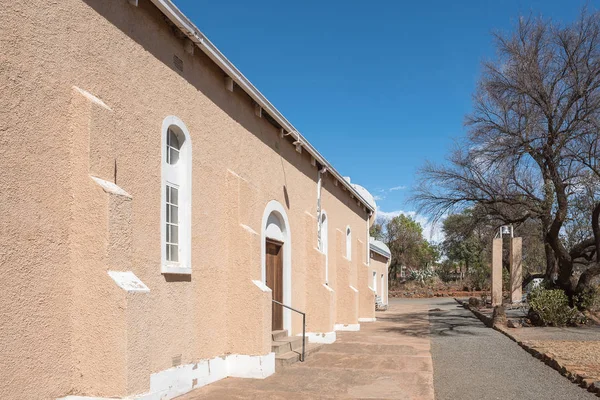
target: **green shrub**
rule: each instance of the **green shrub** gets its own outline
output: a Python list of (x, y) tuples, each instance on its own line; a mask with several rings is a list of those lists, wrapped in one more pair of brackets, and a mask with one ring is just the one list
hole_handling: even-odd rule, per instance
[(581, 293), (575, 296), (574, 299), (575, 305), (581, 310), (588, 310), (595, 311), (600, 308), (600, 290), (597, 286), (593, 286), (587, 288)]
[(577, 309), (569, 307), (569, 300), (564, 291), (558, 289), (550, 290), (539, 287), (531, 292), (529, 296), (529, 303), (532, 309), (541, 319), (543, 324), (553, 326), (563, 326), (575, 323), (578, 314)]

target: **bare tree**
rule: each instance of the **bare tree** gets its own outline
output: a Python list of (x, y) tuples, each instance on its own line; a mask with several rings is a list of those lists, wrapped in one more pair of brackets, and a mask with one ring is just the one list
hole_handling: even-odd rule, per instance
[[(596, 203), (590, 209), (589, 231), (594, 233), (574, 243), (566, 243), (564, 233), (575, 209), (574, 200), (593, 175), (600, 177), (590, 166), (596, 155), (600, 108), (600, 14), (583, 11), (577, 21), (567, 26), (560, 26), (541, 18), (521, 18), (513, 34), (495, 36), (498, 53), (497, 61), (483, 63), (483, 73), (474, 96), (474, 111), (467, 117), (468, 137), (462, 147), (454, 152), (446, 165), (427, 164), (420, 172), (420, 184), (414, 197), (422, 209), (437, 218), (454, 209), (477, 203), (504, 223), (520, 224), (532, 219), (537, 219), (544, 239), (546, 262), (546, 277), (572, 296), (581, 290), (600, 271), (596, 249), (600, 249), (600, 204)], [(583, 270), (578, 280), (574, 273), (576, 265)], [(599, 187), (593, 186), (591, 190), (594, 198)], [(584, 153), (587, 144), (589, 152)]]

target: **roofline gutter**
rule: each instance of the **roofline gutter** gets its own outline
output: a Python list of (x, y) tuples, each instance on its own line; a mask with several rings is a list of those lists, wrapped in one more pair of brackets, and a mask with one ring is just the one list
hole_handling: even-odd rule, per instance
[(327, 168), (335, 178), (339, 181), (370, 211), (376, 211), (344, 178), (298, 131), (237, 68), (227, 59), (209, 39), (204, 36), (198, 28), (175, 6), (171, 0), (149, 0), (173, 23), (213, 61), (264, 110), (299, 142), (308, 152), (313, 157), (322, 165)]

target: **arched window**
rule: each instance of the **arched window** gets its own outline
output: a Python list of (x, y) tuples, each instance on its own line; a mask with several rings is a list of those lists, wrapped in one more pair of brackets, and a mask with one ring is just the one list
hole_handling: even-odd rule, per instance
[(349, 260), (351, 260), (352, 249), (351, 248), (352, 240), (351, 235), (351, 231), (350, 227), (347, 227), (346, 232), (346, 258)]
[(375, 293), (377, 293), (377, 276), (376, 278), (377, 273), (378, 272), (374, 271), (372, 273), (372, 288)]
[(328, 284), (328, 220), (326, 212), (322, 210), (320, 221), (320, 239), (319, 248), (324, 255), (325, 253), (325, 283)]
[(163, 121), (162, 132), (162, 171), (161, 188), (162, 192), (161, 223), (162, 260), (161, 273), (172, 273), (187, 274), (191, 273), (191, 139), (186, 126), (178, 117), (170, 116)]

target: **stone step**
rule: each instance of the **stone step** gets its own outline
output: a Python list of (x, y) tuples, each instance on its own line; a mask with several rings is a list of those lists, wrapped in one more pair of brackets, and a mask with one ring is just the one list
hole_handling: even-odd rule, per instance
[[(305, 357), (306, 357), (319, 351), (322, 349), (324, 345), (319, 343), (308, 343), (307, 341), (305, 351)], [(299, 351), (299, 354), (301, 354), (301, 347)]]
[(272, 331), (272, 339), (273, 341), (277, 341), (278, 339), (283, 338), (288, 336), (287, 330), (274, 330), (276, 331)]
[(301, 349), (302, 345), (302, 337), (282, 337), (277, 340), (272, 341), (272, 346), (271, 351), (277, 354), (283, 353), (294, 350)]
[[(275, 359), (276, 367), (283, 367), (288, 366), (300, 361), (302, 352), (301, 346), (300, 349), (294, 351), (290, 351), (282, 353), (276, 354)], [(311, 343), (307, 343), (305, 350), (305, 357), (307, 357), (311, 354), (315, 353), (323, 348), (323, 344)]]
[(284, 353), (278, 354), (276, 354), (275, 358), (275, 362), (276, 368), (279, 367), (283, 367), (288, 366), (297, 362), (300, 360), (300, 356), (297, 352), (289, 351)]

